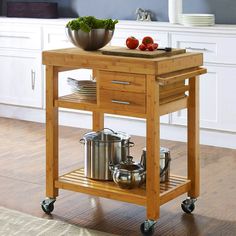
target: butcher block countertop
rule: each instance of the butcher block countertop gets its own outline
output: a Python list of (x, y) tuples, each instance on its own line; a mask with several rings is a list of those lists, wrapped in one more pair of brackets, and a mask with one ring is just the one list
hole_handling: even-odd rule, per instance
[[(201, 66), (203, 63), (203, 58), (202, 53), (184, 53), (176, 55), (170, 57), (167, 52), (166, 56), (155, 58), (149, 58), (127, 57), (123, 56), (103, 55), (101, 50), (95, 51), (85, 51), (81, 49), (77, 48), (68, 48), (66, 49), (62, 49), (46, 51), (43, 52), (43, 64), (49, 65), (60, 66), (77, 67), (100, 69), (126, 72), (135, 73), (155, 74), (157, 75), (194, 67)], [(108, 47), (111, 48), (116, 48), (114, 47)]]

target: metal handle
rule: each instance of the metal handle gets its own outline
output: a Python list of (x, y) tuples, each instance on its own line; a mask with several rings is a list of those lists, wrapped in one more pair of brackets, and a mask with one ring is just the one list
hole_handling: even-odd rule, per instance
[(36, 74), (35, 70), (31, 69), (31, 87), (33, 91), (35, 88), (35, 74)]
[(29, 39), (31, 38), (27, 36), (23, 36), (11, 35), (0, 35), (0, 37), (1, 37), (5, 38), (3, 37), (10, 38), (20, 38), (25, 39)]
[(127, 81), (126, 81), (112, 80), (112, 84), (117, 84), (130, 85), (131, 83)]
[(125, 101), (113, 100), (112, 99), (112, 103), (114, 103), (126, 105), (130, 105), (130, 102)]
[(85, 144), (85, 141), (82, 137), (79, 142), (82, 144)]
[(200, 51), (207, 51), (209, 49), (205, 48), (197, 48), (189, 47), (184, 48), (187, 49)]

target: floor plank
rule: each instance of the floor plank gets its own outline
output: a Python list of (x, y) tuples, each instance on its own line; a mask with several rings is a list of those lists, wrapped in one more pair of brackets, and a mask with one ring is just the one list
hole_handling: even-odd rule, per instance
[[(45, 189), (45, 124), (22, 121), (4, 118), (0, 118), (0, 205), (44, 218), (54, 218), (81, 226), (116, 234), (127, 236), (135, 236), (140, 235), (139, 226), (144, 221), (146, 213), (143, 207), (88, 195), (61, 190), (55, 205), (55, 209), (51, 217), (43, 213), (40, 206), (40, 201), (44, 199)], [(201, 194), (197, 202), (194, 214), (188, 215), (183, 213), (180, 207), (181, 200), (186, 199), (184, 195), (168, 203), (161, 207), (161, 215), (156, 225), (155, 235), (167, 236), (171, 235), (175, 236), (222, 235), (236, 236), (236, 150), (206, 146), (201, 146)], [(83, 166), (83, 146), (78, 141), (88, 130), (65, 127), (60, 127), (60, 173), (65, 173), (76, 168)], [(172, 157), (171, 166), (172, 174), (186, 175), (186, 143), (161, 140), (161, 145), (170, 148)], [(139, 161), (146, 138), (134, 136), (131, 140), (135, 142), (135, 147), (131, 149), (131, 154)]]

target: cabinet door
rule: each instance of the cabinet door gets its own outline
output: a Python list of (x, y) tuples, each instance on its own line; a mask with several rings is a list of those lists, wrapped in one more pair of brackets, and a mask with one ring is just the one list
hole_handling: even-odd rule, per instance
[(0, 103), (33, 107), (42, 107), (42, 75), (41, 56), (41, 52), (30, 52), (18, 50), (1, 50), (0, 55), (0, 69), (1, 73), (0, 82)]
[[(229, 66), (207, 66), (208, 73), (200, 77), (200, 127), (205, 128), (228, 131), (236, 132), (236, 94), (235, 90), (236, 86), (236, 68)], [(186, 109), (172, 114), (172, 123), (177, 124), (186, 125)]]

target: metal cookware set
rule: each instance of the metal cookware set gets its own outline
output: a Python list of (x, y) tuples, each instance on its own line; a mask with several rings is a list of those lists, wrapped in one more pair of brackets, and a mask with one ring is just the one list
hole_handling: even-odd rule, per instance
[[(146, 176), (146, 148), (143, 148), (140, 163), (133, 162), (133, 156), (130, 156), (130, 147), (134, 147), (134, 143), (130, 141), (131, 136), (126, 133), (122, 132), (116, 132), (107, 128), (105, 128), (100, 131), (96, 132), (92, 132), (86, 133), (80, 141), (84, 146), (84, 150), (85, 168), (84, 173), (87, 178), (98, 180), (113, 180), (119, 187), (128, 189), (141, 186), (145, 182)], [(170, 157), (170, 153), (169, 149), (161, 147), (160, 150), (160, 182), (169, 181)]]

